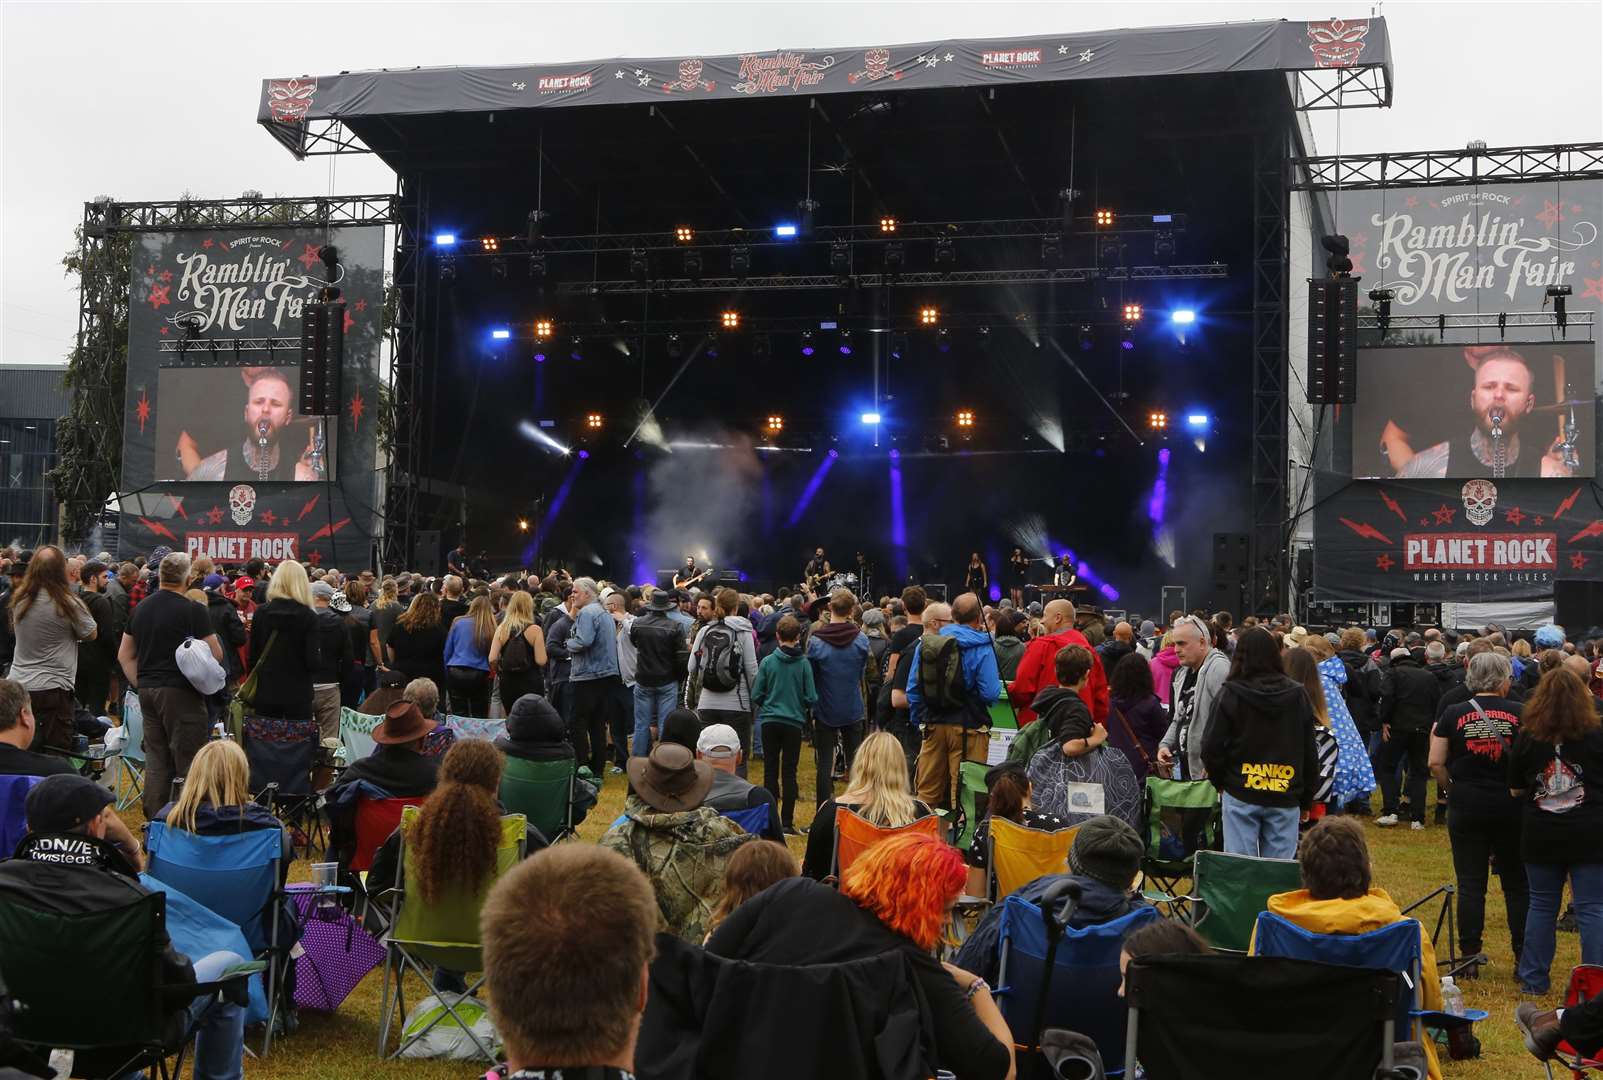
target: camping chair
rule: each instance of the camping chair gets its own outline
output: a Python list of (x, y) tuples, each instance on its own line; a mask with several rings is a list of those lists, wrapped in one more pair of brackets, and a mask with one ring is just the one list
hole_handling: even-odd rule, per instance
[(1186, 898), (1190, 924), (1217, 951), (1246, 954), (1258, 915), (1266, 910), (1269, 896), (1301, 888), (1300, 866), (1295, 860), (1278, 860), (1200, 849), (1194, 854), (1191, 895)]
[(41, 781), (41, 777), (0, 775), (0, 859), (10, 858), (18, 843), (27, 831), (25, 804), (28, 793)]
[(1151, 1076), (1174, 1080), (1217, 1080), (1221, 1077), (1265, 1077), (1295, 1075), (1301, 1080), (1364, 1080), (1392, 1067), (1399, 979), (1393, 971), (1337, 967), (1303, 960), (1223, 955), (1158, 955), (1132, 960), (1124, 977), (1128, 1020), (1120, 1062), (1138, 1060)]
[[(1431, 941), (1437, 955), (1438, 975), (1459, 977), (1462, 973), (1478, 979), (1479, 968), (1487, 962), (1484, 957), (1459, 956), (1455, 922), (1457, 889), (1455, 884), (1447, 883), (1433, 890), (1419, 900), (1401, 909), (1403, 915), (1409, 915), (1438, 898), (1440, 902), (1431, 925)], [(1444, 928), (1446, 932), (1445, 948), (1441, 947)]]
[(123, 747), (111, 756), (113, 761), (112, 790), (116, 798), (116, 810), (126, 811), (142, 799), (143, 791), (145, 755), (143, 744), (143, 732), (142, 713), (136, 692), (128, 691), (124, 694), (121, 711), (121, 721), (126, 737)]
[(406, 808), (420, 806), (425, 800), (426, 796), (397, 797), (380, 799), (363, 796), (358, 798), (354, 818), (355, 845), (349, 867), (352, 872), (364, 872), (370, 870), (377, 851), (399, 827)]
[[(1603, 966), (1581, 964), (1572, 969), (1565, 995), (1564, 1008), (1574, 1007), (1594, 998), (1603, 992)], [(1588, 1072), (1603, 1071), (1603, 1059), (1586, 1057), (1580, 1054), (1573, 1045), (1561, 1040), (1556, 1051), (1558, 1058), (1571, 1072), (1574, 1080), (1582, 1080)], [(1544, 1062), (1548, 1080), (1553, 1080), (1552, 1062)]]
[[(1095, 1040), (1107, 1073), (1122, 1070), (1126, 1007), (1117, 992), (1120, 981), (1119, 958), (1127, 934), (1162, 917), (1156, 908), (1145, 905), (1111, 922), (1077, 929), (1066, 926), (1072, 905), (1078, 898), (1077, 886), (1065, 881), (1047, 892), (1037, 904), (1015, 895), (1003, 899), (999, 938), (998, 986), (994, 993), (1017, 1047), (1027, 1054), (1039, 1053), (1040, 1032), (1046, 1028), (1069, 1028)], [(1027, 1075), (1021, 1059), (1019, 1075)]]
[[(7, 897), (0, 897), (0, 975), (13, 998), (25, 1007), (9, 1016), (16, 1044), (44, 1055), (57, 1048), (75, 1052), (74, 1074), (82, 1076), (121, 1076), (136, 1070), (152, 1070), (162, 1080), (182, 1075), (183, 1055), (191, 1033), (185, 1029), (180, 1040), (166, 1042), (167, 1022), (157, 952), (165, 921), (166, 895), (156, 890), (124, 906), (90, 913), (55, 914)], [(244, 981), (261, 966), (254, 963), (220, 981), (186, 985), (197, 996), (224, 992), (237, 1001), (243, 997)], [(91, 1001), (110, 1002), (113, 1007), (93, 1009), (93, 1022), (86, 1022)], [(86, 997), (85, 979), (92, 980), (93, 999)], [(176, 1054), (177, 1060), (170, 1070), (167, 1059)]]
[(379, 723), (383, 721), (383, 715), (364, 714), (354, 709), (341, 707), (339, 727), (339, 738), (346, 751), (346, 762), (352, 763), (370, 756), (376, 747), (372, 733)]
[(505, 759), (499, 797), (508, 812), (522, 814), (553, 844), (574, 832), (574, 791), (577, 775), (577, 762), (572, 759), (559, 759), (551, 761), (535, 761), (509, 755)]
[[(393, 1058), (448, 1016), (466, 1032), (484, 1059), (495, 1062), (494, 1048), (481, 1042), (447, 995), (440, 995), (441, 1009), (426, 1024), (401, 1041), (394, 1054), (385, 1054), (394, 1015), (405, 1017), (404, 982), (408, 970), (430, 985), (430, 966), (480, 974), (461, 997), (473, 994), (484, 983), (479, 914), (485, 898), (495, 882), (523, 858), (527, 819), (519, 813), (502, 817), (495, 875), (472, 891), (456, 887), (430, 905), (422, 901), (413, 869), (406, 862), (405, 835), (419, 812), (414, 806), (403, 810), (399, 887), (392, 892), (394, 920), (384, 938), (386, 951), (378, 1051), (381, 1058)], [(391, 1005), (392, 975), (395, 1001)]]
[(270, 1050), (274, 1023), (282, 1006), (284, 967), (292, 942), (280, 941), (284, 895), (279, 889), (283, 840), (282, 829), (264, 829), (228, 835), (200, 836), (157, 821), (147, 825), (146, 846), (149, 856), (148, 875), (179, 891), (239, 927), (254, 957), (265, 962), (265, 992), (269, 1011), (262, 1049), (264, 1057)]
[(735, 810), (719, 811), (720, 816), (732, 821), (744, 831), (754, 836), (762, 836), (767, 830), (770, 822), (771, 804), (765, 803), (758, 806)]
[(835, 841), (831, 859), (830, 879), (836, 883), (857, 857), (870, 846), (880, 840), (904, 833), (924, 833), (937, 838), (942, 837), (943, 821), (939, 816), (931, 815), (898, 828), (883, 828), (872, 824), (847, 807), (837, 806), (835, 816)]
[(250, 789), (259, 794), (271, 788), (272, 794), (266, 802), (287, 826), (301, 834), (307, 859), (311, 857), (314, 835), (321, 836), (320, 792), (314, 790), (312, 776), (321, 748), (320, 728), (315, 720), (288, 720), (247, 715), (244, 721), (242, 745), (250, 765)]
[(1143, 836), (1145, 848), (1141, 869), (1160, 892), (1145, 894), (1147, 899), (1168, 908), (1171, 916), (1183, 911), (1187, 897), (1177, 889), (1179, 881), (1191, 875), (1193, 857), (1198, 850), (1213, 850), (1221, 847), (1220, 799), (1217, 789), (1208, 781), (1179, 781), (1150, 776), (1146, 778), (1143, 800)]
[(1426, 1043), (1425, 1026), (1444, 1028), (1485, 1020), (1486, 1011), (1467, 1009), (1462, 1017), (1420, 1009), (1421, 975), (1420, 923), (1411, 918), (1360, 935), (1322, 934), (1311, 932), (1267, 910), (1258, 916), (1253, 939), (1253, 955), (1289, 957), (1348, 967), (1380, 968), (1397, 973), (1403, 980), (1395, 1013), (1396, 1029), (1404, 1038)]
[(1051, 831), (1029, 828), (1006, 819), (992, 817), (987, 838), (988, 896), (993, 903), (1000, 901), (1026, 884), (1044, 875), (1062, 873), (1067, 870), (1068, 853), (1079, 827)]
[(990, 728), (996, 728), (1017, 730), (1018, 726), (1016, 713), (1009, 696), (1004, 688), (999, 698), (988, 705), (989, 724)]
[(989, 764), (964, 760), (960, 764), (959, 789), (959, 818), (953, 845), (964, 851), (968, 850), (979, 823), (984, 818), (988, 796), (985, 779)]

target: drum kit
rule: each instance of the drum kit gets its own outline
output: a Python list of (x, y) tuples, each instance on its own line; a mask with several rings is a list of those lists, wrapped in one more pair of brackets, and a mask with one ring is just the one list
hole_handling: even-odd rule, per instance
[(826, 595), (837, 588), (845, 588), (854, 592), (858, 583), (858, 577), (856, 573), (850, 572), (836, 572), (824, 580), (822, 589), (820, 591), (821, 595)]

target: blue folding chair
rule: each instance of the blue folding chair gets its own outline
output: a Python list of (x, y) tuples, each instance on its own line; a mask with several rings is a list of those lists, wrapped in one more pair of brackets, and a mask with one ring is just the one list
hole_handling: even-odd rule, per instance
[(263, 1056), (269, 1053), (274, 1023), (282, 1004), (283, 964), (292, 942), (279, 939), (284, 895), (280, 889), (283, 829), (264, 829), (227, 835), (201, 836), (154, 821), (147, 830), (148, 874), (238, 926), (256, 959), (267, 961), (265, 989), (269, 1012), (263, 1044)]
[(1040, 1031), (1046, 1028), (1067, 1028), (1087, 1035), (1096, 1043), (1108, 1075), (1123, 1074), (1126, 1008), (1117, 991), (1121, 980), (1119, 961), (1123, 941), (1132, 931), (1162, 918), (1156, 907), (1144, 906), (1108, 923), (1078, 929), (1064, 926), (1068, 913), (1058, 910), (1064, 894), (1050, 892), (1038, 903), (1011, 894), (1002, 901), (998, 987), (994, 993), (1016, 1044), (1028, 1053), (1038, 1053)]
[(25, 811), (25, 803), (28, 792), (42, 779), (38, 777), (15, 775), (2, 775), (0, 779), (0, 860), (10, 858), (18, 843), (27, 831)]
[(731, 820), (749, 834), (761, 837), (768, 829), (771, 811), (770, 804), (765, 804), (738, 810), (728, 810), (720, 811), (720, 816)]
[(112, 780), (117, 810), (126, 811), (142, 799), (145, 763), (142, 712), (136, 693), (127, 690), (122, 700), (121, 719), (126, 736), (123, 747), (112, 758), (114, 770)]

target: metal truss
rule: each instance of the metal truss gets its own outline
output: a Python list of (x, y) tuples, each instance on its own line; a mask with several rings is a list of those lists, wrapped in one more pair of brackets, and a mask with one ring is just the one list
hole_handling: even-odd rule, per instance
[(281, 351), (299, 353), (301, 341), (298, 337), (239, 337), (183, 340), (162, 340), (158, 346), (158, 353), (177, 353), (180, 361), (162, 365), (168, 367), (198, 367), (229, 364), (235, 355), (245, 352), (266, 352), (270, 354)]
[(1276, 126), (1255, 136), (1253, 146), (1252, 394), (1251, 509), (1248, 593), (1242, 612), (1279, 612), (1284, 608), (1289, 567), (1285, 523), (1287, 519), (1289, 455), (1287, 361), (1289, 248), (1287, 150), (1289, 131)]
[[(1388, 331), (1415, 329), (1445, 331), (1459, 329), (1497, 329), (1506, 336), (1508, 330), (1535, 328), (1550, 331), (1583, 329), (1588, 333), (1574, 340), (1591, 340), (1595, 313), (1591, 311), (1567, 312), (1565, 328), (1558, 327), (1556, 314), (1549, 310), (1533, 312), (1489, 312), (1433, 315), (1419, 314), (1392, 315), (1387, 319)], [(1357, 323), (1361, 329), (1379, 329), (1379, 316), (1371, 310), (1360, 310)]]
[(1059, 330), (1107, 331), (1124, 324), (1120, 318), (1109, 318), (1106, 311), (1092, 310), (1077, 312), (1060, 310), (1050, 315), (1030, 314), (1008, 315), (997, 312), (939, 312), (938, 324), (924, 324), (916, 317), (892, 319), (834, 316), (742, 317), (738, 329), (724, 330), (709, 326), (707, 319), (648, 320), (622, 318), (603, 321), (555, 321), (550, 337), (535, 337), (532, 323), (527, 321), (508, 327), (513, 336), (508, 340), (533, 341), (565, 340), (571, 338), (621, 338), (628, 340), (676, 335), (692, 338), (705, 334), (725, 334), (735, 338), (751, 338), (769, 334), (790, 335), (810, 332), (824, 337), (840, 330), (867, 336), (893, 335), (911, 340), (937, 340), (953, 332), (991, 331), (998, 337), (1012, 329), (1030, 337)]
[(1603, 142), (1527, 147), (1483, 148), (1405, 153), (1296, 158), (1291, 161), (1294, 177), (1302, 177), (1293, 186), (1294, 190), (1366, 189), (1491, 183), (1574, 180), (1603, 178)]
[(248, 227), (254, 228), (388, 225), (396, 223), (392, 195), (367, 195), (359, 196), (296, 198), (247, 198), (228, 200), (186, 200), (155, 202), (121, 203), (107, 199), (85, 204), (84, 221), (85, 234), (100, 239), (114, 232), (166, 231), (187, 228)]
[(1344, 108), (1390, 107), (1392, 95), (1390, 72), (1384, 63), (1336, 68), (1300, 69), (1295, 71), (1297, 110), (1314, 111)]
[(272, 121), (263, 122), (269, 133), (300, 160), (310, 156), (327, 156), (341, 154), (364, 154), (374, 152), (346, 127), (343, 121), (335, 118), (324, 118), (291, 123)]
[(394, 309), (390, 330), (392, 347), (388, 372), (388, 407), (391, 429), (390, 450), (386, 471), (385, 512), (380, 541), (380, 566), (399, 569), (413, 564), (414, 540), (418, 525), (418, 500), (423, 458), (424, 377), (426, 368), (419, 329), (428, 297), (424, 288), (426, 248), (422, 240), (428, 205), (428, 185), (422, 174), (398, 174), (394, 203), (397, 225), (392, 265)]
[(1227, 279), (1228, 267), (1221, 263), (1169, 266), (1146, 266), (1112, 269), (1084, 268), (1049, 268), (942, 272), (932, 271), (905, 272), (897, 274), (858, 274), (846, 279), (830, 274), (728, 276), (675, 279), (576, 281), (558, 283), (552, 290), (559, 295), (603, 295), (663, 292), (738, 292), (836, 289), (854, 285), (859, 288), (1014, 285), (1081, 284), (1096, 280), (1115, 281)]

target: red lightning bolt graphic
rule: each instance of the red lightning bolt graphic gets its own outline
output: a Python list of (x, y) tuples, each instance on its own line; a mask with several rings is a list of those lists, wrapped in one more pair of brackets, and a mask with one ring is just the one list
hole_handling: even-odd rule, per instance
[(339, 521), (331, 527), (326, 525), (307, 537), (307, 543), (329, 536), (337, 532), (348, 524), (351, 519), (347, 518)]
[(311, 499), (305, 504), (296, 520), (298, 521), (304, 518), (316, 505), (321, 495), (313, 495)]
[(1396, 501), (1383, 491), (1378, 491), (1379, 496), (1386, 506), (1402, 520), (1406, 523), (1408, 519)]
[(153, 533), (170, 539), (177, 543), (179, 539), (163, 524), (141, 516), (138, 520), (148, 529)]
[(1356, 523), (1342, 516), (1337, 520), (1362, 537), (1378, 540), (1388, 545), (1393, 543), (1389, 538), (1367, 523)]
[(1586, 526), (1568, 540), (1568, 544), (1573, 544), (1584, 538), (1595, 536), (1603, 536), (1603, 519), (1597, 519)]
[(1564, 499), (1550, 517), (1554, 520), (1558, 519), (1567, 511), (1573, 507), (1580, 493), (1581, 489), (1577, 487), (1569, 496)]
[(183, 497), (169, 495), (173, 508), (173, 513), (177, 516), (183, 517)]

